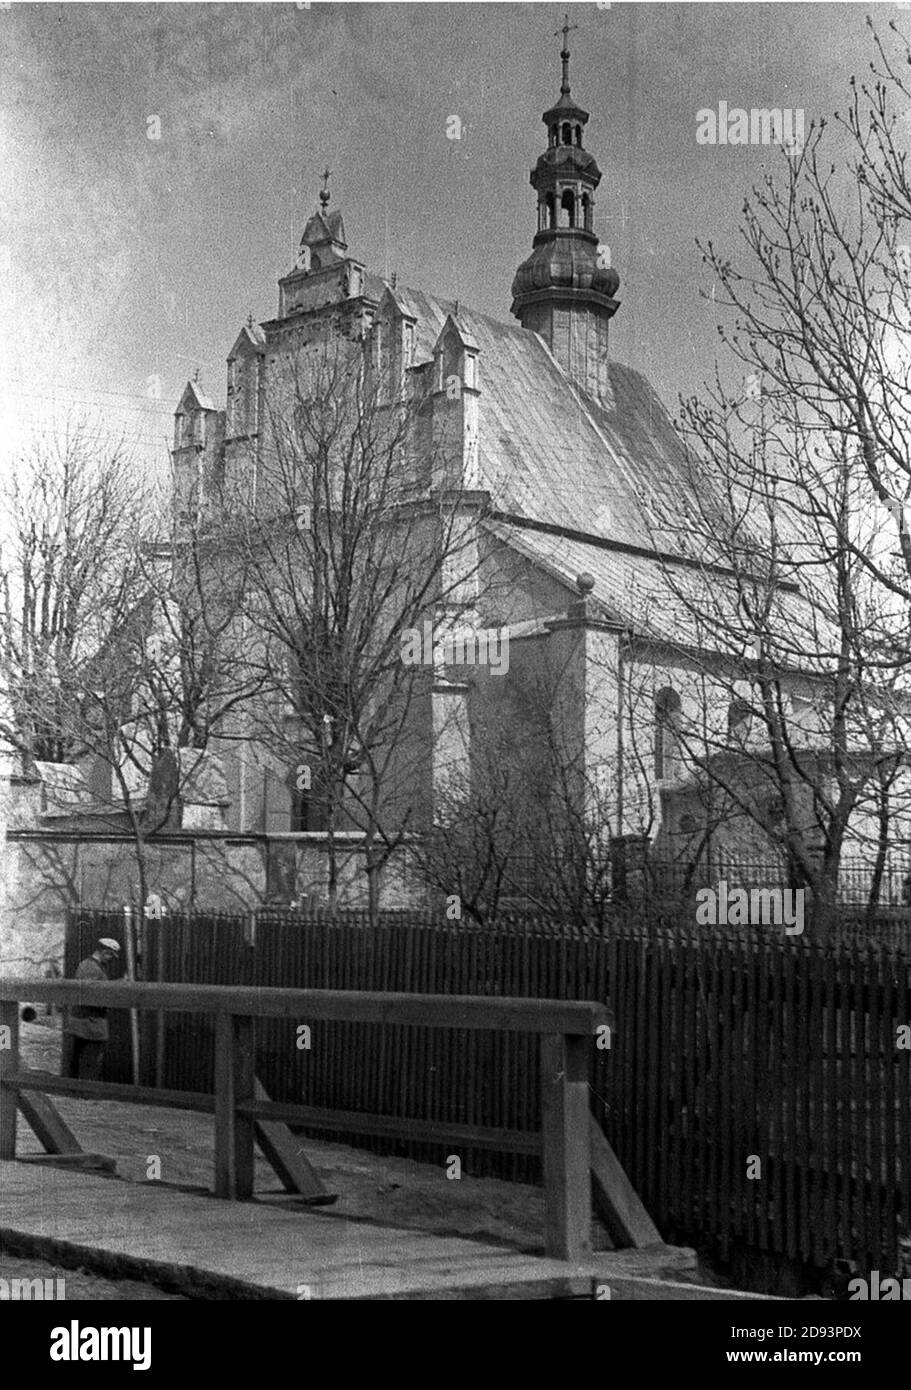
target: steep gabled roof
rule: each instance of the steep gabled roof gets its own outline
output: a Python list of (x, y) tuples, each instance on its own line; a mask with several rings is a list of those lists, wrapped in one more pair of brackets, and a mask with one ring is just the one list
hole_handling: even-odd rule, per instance
[[(479, 488), (490, 492), (494, 517), (486, 526), (490, 534), (565, 584), (574, 595), (577, 574), (587, 570), (595, 579), (593, 597), (607, 616), (648, 639), (680, 646), (728, 648), (723, 615), (736, 613), (737, 595), (732, 575), (702, 567), (708, 483), (697, 502), (689, 463), (667, 410), (642, 374), (620, 363), (609, 364), (610, 391), (604, 406), (577, 388), (536, 333), (398, 284), (393, 294), (399, 310), (415, 320), (415, 366), (429, 362), (444, 326), (450, 322), (479, 349)], [(823, 621), (792, 586), (783, 586), (778, 597), (781, 628), (805, 635), (819, 626), (821, 649), (830, 638)], [(695, 599), (706, 620), (698, 623), (674, 588)]]
[(301, 239), (302, 244), (317, 246), (321, 245), (328, 241), (333, 241), (345, 245), (345, 230), (341, 212), (336, 210), (330, 213), (319, 211), (314, 212), (309, 219)]
[(185, 406), (189, 406), (190, 410), (199, 409), (214, 412), (217, 408), (210, 398), (201, 388), (198, 382), (188, 381), (177, 408), (176, 414), (186, 413)]
[[(610, 366), (611, 406), (604, 409), (577, 388), (536, 333), (409, 288), (396, 286), (395, 299), (403, 311), (416, 320), (415, 365), (428, 361), (449, 315), (476, 343), (480, 353), (479, 445), (480, 487), (491, 492), (494, 509), (645, 547), (653, 545), (660, 531), (662, 548), (686, 553), (686, 531), (680, 527), (690, 486), (683, 449), (664, 406), (641, 373), (616, 363)], [(673, 499), (673, 516), (667, 514), (666, 499)], [(651, 520), (642, 513), (645, 500)]]
[(260, 354), (265, 350), (265, 335), (259, 326), (248, 323), (243, 326), (234, 343), (227, 359), (229, 362), (242, 352), (247, 353), (252, 352)]

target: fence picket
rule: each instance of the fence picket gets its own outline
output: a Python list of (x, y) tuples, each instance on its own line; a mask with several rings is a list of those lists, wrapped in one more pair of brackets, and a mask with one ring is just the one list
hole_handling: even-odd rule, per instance
[[(618, 920), (607, 935), (537, 920), (504, 922), (494, 927), (415, 914), (389, 914), (374, 926), (362, 914), (301, 916), (260, 912), (251, 945), (249, 918), (224, 914), (176, 915), (147, 925), (147, 966), (171, 980), (599, 999), (608, 1001), (615, 1017), (609, 1051), (593, 1050), (592, 1103), (624, 1167), (666, 1236), (712, 1245), (722, 1258), (738, 1245), (822, 1267), (844, 1259), (885, 1272), (897, 1266), (899, 1233), (911, 1224), (909, 1053), (897, 1048), (897, 1030), (910, 1017), (907, 948), (840, 940), (830, 947), (753, 933), (703, 934), (650, 921)], [(294, 1028), (262, 1020), (257, 1032), (262, 1080), (274, 1098), (352, 1110), (530, 1131), (540, 1124), (539, 1060), (529, 1037), (336, 1022), (313, 1030), (311, 1051), (296, 1049)], [(213, 1084), (214, 1042), (211, 1020), (170, 1016), (164, 1038), (164, 1085), (204, 1091)], [(69, 974), (102, 934), (121, 937), (123, 914), (78, 910), (69, 922), (64, 960)], [(522, 1180), (539, 1179), (541, 1163), (532, 1156), (479, 1148), (461, 1154), (468, 1171)], [(129, 1079), (129, 1031), (112, 1015), (106, 1078)], [(443, 1146), (322, 1131), (349, 1142), (440, 1160)], [(762, 1181), (747, 1181), (746, 1160), (752, 1152), (762, 1158)]]

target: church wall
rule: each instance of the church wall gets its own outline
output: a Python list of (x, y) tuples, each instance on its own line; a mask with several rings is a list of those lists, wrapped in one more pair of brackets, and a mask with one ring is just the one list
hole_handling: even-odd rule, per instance
[(187, 423), (183, 429), (178, 425), (172, 461), (175, 506), (178, 513), (188, 511), (191, 505), (198, 506), (212, 488), (220, 486), (223, 466), (225, 418), (223, 412), (212, 410), (196, 410), (192, 415), (186, 417)]
[(494, 537), (485, 534), (481, 539), (479, 614), (484, 625), (513, 625), (535, 620), (541, 621), (564, 614), (573, 594), (569, 585), (544, 571)]
[[(471, 783), (477, 792), (486, 795), (491, 776), (503, 787), (513, 807), (521, 807), (521, 813), (533, 821), (539, 810), (540, 799), (546, 788), (546, 779), (552, 748), (550, 728), (550, 706), (541, 686), (547, 675), (546, 634), (510, 640), (508, 674), (496, 675), (488, 668), (479, 668), (472, 674), (468, 699), (471, 739)], [(516, 827), (511, 824), (506, 833), (511, 839)]]
[(608, 825), (616, 826), (617, 805), (619, 796), (618, 773), (620, 761), (620, 710), (621, 636), (616, 630), (607, 630), (596, 624), (584, 628), (584, 656), (586, 677), (583, 706), (584, 715), (583, 738), (585, 777), (585, 795), (589, 814), (594, 823), (606, 830)]
[[(624, 808), (626, 833), (649, 833), (657, 845), (677, 855), (692, 839), (680, 826), (686, 816), (701, 826), (711, 814), (712, 787), (702, 779), (705, 789), (699, 792), (682, 756), (678, 776), (658, 781), (654, 774), (655, 701), (660, 690), (672, 687), (681, 697), (681, 717), (718, 749), (728, 741), (728, 715), (732, 696), (740, 687), (692, 663), (661, 658), (656, 652), (650, 660), (640, 655), (629, 663), (623, 735), (626, 747)], [(794, 745), (816, 752), (825, 736), (826, 717), (807, 678), (798, 675), (783, 681), (789, 728)], [(734, 812), (713, 830), (713, 849), (733, 860), (768, 859), (773, 852), (770, 841), (751, 817)], [(765, 746), (764, 725), (756, 718), (737, 744), (731, 745), (731, 756), (738, 759), (738, 785), (760, 800), (776, 799), (776, 786), (748, 757)], [(843, 848), (846, 860), (872, 862), (876, 832), (874, 811), (868, 799), (853, 815)], [(900, 856), (911, 848), (911, 773), (900, 778), (893, 797), (894, 820), (890, 830), (891, 851)], [(811, 832), (814, 818), (811, 796), (805, 794), (797, 815)], [(751, 698), (746, 683), (740, 688), (742, 699)], [(795, 791), (800, 803), (802, 789)]]

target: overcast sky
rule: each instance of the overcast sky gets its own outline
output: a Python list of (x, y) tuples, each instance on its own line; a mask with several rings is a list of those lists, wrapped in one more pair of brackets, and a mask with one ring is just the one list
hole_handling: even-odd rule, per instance
[[(332, 205), (343, 211), (351, 252), (378, 272), (507, 319), (513, 271), (530, 250), (536, 215), (528, 171), (545, 143), (541, 113), (559, 94), (561, 4), (324, 4), (310, 5), (26, 5), (0, 10), (0, 305), (4, 322), (0, 416), (6, 445), (42, 416), (49, 400), (100, 409), (160, 454), (182, 386), (198, 364), (205, 387), (223, 404), (226, 355), (248, 312), (263, 320), (277, 311), (277, 276), (290, 268), (326, 164), (332, 168)], [(907, 6), (682, 4), (571, 5), (572, 93), (591, 113), (585, 142), (602, 167), (596, 226), (621, 277), (619, 310), (611, 326), (613, 356), (646, 371), (669, 406), (710, 372), (715, 349), (714, 310), (699, 294), (711, 288), (694, 242), (697, 235), (734, 248), (743, 195), (782, 157), (766, 147), (698, 145), (696, 112), (725, 100), (729, 106), (802, 109), (808, 122), (843, 106), (848, 77), (865, 69), (871, 55), (866, 14), (884, 31), (892, 18), (911, 27)], [(462, 122), (462, 140), (447, 139), (453, 114)]]

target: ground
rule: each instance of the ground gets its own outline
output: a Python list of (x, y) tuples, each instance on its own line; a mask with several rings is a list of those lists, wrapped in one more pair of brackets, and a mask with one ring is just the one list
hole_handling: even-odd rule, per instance
[[(65, 1283), (64, 1293), (67, 1300), (82, 1301), (103, 1301), (118, 1300), (141, 1301), (189, 1301), (180, 1295), (167, 1293), (151, 1284), (128, 1280), (108, 1280), (82, 1270), (72, 1270), (30, 1257), (25, 1259), (14, 1257), (3, 1251), (0, 1255), (0, 1278), (9, 1281), (16, 1279), (63, 1279)], [(0, 1302), (5, 1298), (5, 1291), (0, 1289)]]

